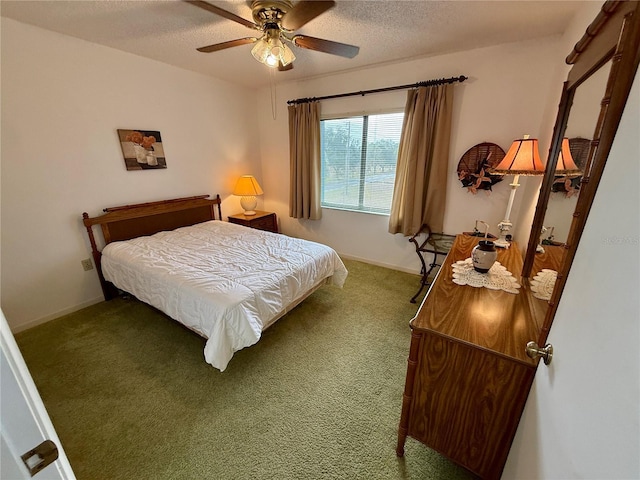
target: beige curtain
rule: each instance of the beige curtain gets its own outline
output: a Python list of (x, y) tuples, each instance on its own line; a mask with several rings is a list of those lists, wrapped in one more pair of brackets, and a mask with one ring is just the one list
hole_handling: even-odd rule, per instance
[(400, 232), (407, 236), (414, 235), (425, 223), (435, 232), (442, 232), (445, 206), (453, 94), (453, 84), (409, 89), (398, 155), (396, 174), (388, 231), (395, 234)]
[(316, 220), (321, 218), (321, 210), (320, 206), (321, 198), (321, 165), (320, 142), (320, 105), (318, 101), (288, 106), (289, 119), (290, 169), (290, 206), (289, 213), (290, 217)]

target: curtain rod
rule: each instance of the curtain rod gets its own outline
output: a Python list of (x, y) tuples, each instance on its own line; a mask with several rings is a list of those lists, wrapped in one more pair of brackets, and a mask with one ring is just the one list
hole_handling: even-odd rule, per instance
[(377, 93), (397, 90), (431, 86), (454, 83), (457, 82), (463, 82), (469, 78), (465, 76), (461, 75), (458, 77), (453, 77), (424, 81), (412, 84), (374, 89), (370, 90), (353, 92), (317, 97), (303, 98), (287, 101), (288, 105), (304, 103), (315, 101), (339, 98), (359, 95), (363, 96), (367, 94)]

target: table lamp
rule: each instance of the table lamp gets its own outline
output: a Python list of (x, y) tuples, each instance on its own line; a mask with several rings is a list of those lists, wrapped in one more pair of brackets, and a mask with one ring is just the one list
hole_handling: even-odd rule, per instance
[(568, 176), (577, 175), (581, 175), (582, 171), (576, 164), (571, 153), (569, 139), (565, 137), (562, 141), (561, 148), (556, 166), (555, 175), (564, 175)]
[[(555, 171), (556, 178), (552, 187), (552, 191), (556, 192), (564, 192), (566, 197), (571, 197), (579, 192), (579, 187), (574, 186), (574, 183), (583, 172), (576, 164), (570, 149), (570, 142), (568, 138), (563, 138), (561, 145), (561, 149), (559, 153)], [(555, 227), (549, 227), (543, 226), (540, 237), (540, 241), (536, 248), (536, 253), (544, 253), (546, 249), (542, 246), (546, 243), (552, 245), (553, 231)], [(545, 240), (543, 237), (548, 230), (549, 234)]]
[(504, 220), (497, 225), (500, 231), (499, 238), (494, 241), (495, 247), (506, 248), (510, 247), (510, 243), (507, 237), (513, 226), (510, 220), (510, 216), (516, 190), (521, 185), (518, 183), (520, 175), (543, 175), (545, 168), (540, 159), (537, 139), (532, 139), (527, 134), (521, 139), (514, 140), (514, 141), (502, 161), (489, 172), (491, 174), (499, 174), (501, 175), (510, 174), (514, 175), (513, 183), (510, 184), (511, 191), (505, 215)]
[(244, 210), (244, 215), (249, 216), (255, 215), (256, 213), (255, 209), (257, 205), (256, 195), (263, 195), (263, 191), (255, 178), (251, 175), (244, 175), (239, 178), (233, 191), (233, 195), (241, 196), (240, 204)]
[(580, 168), (576, 164), (573, 158), (570, 147), (570, 142), (567, 137), (562, 140), (561, 148), (556, 165), (555, 175), (556, 175), (554, 183), (552, 187), (552, 191), (557, 192), (563, 192), (567, 198), (571, 197), (578, 194), (580, 177), (583, 173)]

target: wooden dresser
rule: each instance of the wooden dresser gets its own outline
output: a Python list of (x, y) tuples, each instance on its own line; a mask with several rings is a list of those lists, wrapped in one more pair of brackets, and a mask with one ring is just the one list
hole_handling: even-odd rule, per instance
[(543, 269), (551, 269), (556, 271), (560, 271), (566, 253), (566, 249), (564, 246), (556, 245), (544, 245), (544, 253), (536, 253), (533, 263), (531, 272), (532, 278)]
[[(416, 315), (411, 321), (411, 341), (398, 437), (397, 454), (403, 457), (405, 440), (409, 436), (423, 443), (483, 478), (500, 478), (538, 363), (525, 355), (525, 347), (528, 341), (537, 339), (547, 303), (532, 296), (525, 282), (518, 294), (454, 284), (452, 280), (452, 263), (469, 258), (479, 238), (459, 234)], [(509, 250), (499, 250), (498, 261), (508, 269), (519, 282), (523, 262), (518, 246), (514, 243)]]

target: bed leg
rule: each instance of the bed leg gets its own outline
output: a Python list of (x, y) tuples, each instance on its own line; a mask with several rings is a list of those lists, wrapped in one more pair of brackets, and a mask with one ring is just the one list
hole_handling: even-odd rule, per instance
[(105, 281), (102, 285), (103, 289), (103, 293), (106, 301), (108, 301), (118, 297), (119, 296), (119, 292), (117, 288), (110, 282)]

